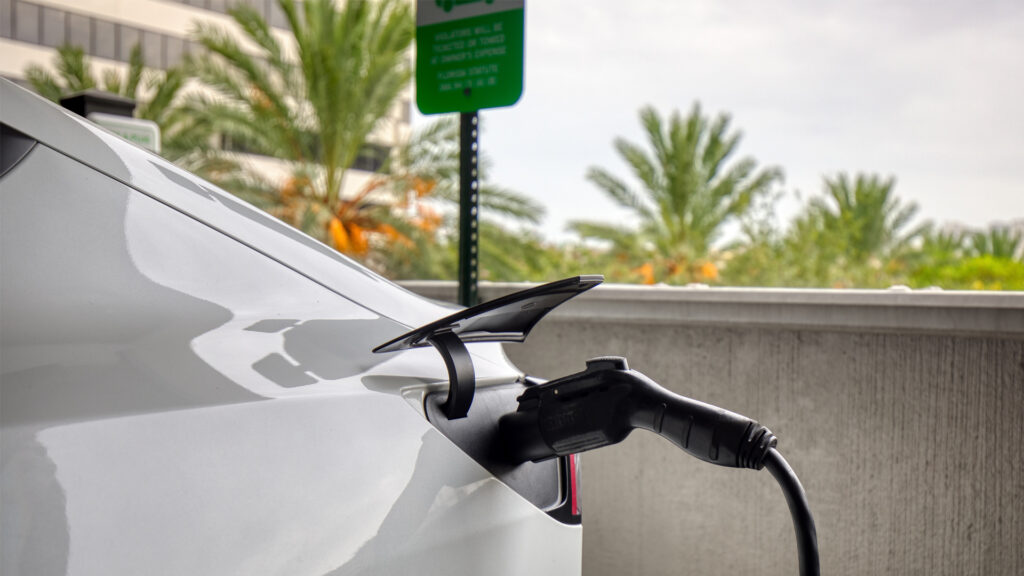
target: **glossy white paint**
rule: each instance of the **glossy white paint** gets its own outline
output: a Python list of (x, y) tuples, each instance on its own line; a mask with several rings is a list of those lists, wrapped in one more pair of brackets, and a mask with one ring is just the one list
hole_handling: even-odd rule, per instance
[[(0, 80), (0, 120), (41, 141), (0, 183), (0, 574), (579, 574), (582, 535), (578, 526), (561, 525), (500, 482), (432, 427), (423, 416), (422, 395), (447, 383), (443, 363), (432, 349), (418, 349), (390, 355), (372, 355), (369, 348), (450, 310), (416, 297), (353, 263), (333, 255), (217, 189)], [(482, 385), (506, 383), (520, 375), (496, 344), (470, 346)]]
[(413, 326), (424, 324), (450, 312), (447, 306), (429, 303), (372, 272), (344, 256), (224, 191), (62, 108), (4, 81), (0, 88), (0, 110), (4, 123), (107, 176), (184, 213), (276, 260), (344, 296), (356, 298), (365, 306), (377, 312)]

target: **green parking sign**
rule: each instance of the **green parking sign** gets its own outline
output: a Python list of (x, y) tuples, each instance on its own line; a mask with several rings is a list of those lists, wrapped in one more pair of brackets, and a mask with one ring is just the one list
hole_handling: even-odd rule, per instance
[(511, 105), (517, 102), (523, 91), (524, 25), (525, 0), (419, 0), (417, 4), (416, 67), (417, 106), (423, 114), (466, 112)]

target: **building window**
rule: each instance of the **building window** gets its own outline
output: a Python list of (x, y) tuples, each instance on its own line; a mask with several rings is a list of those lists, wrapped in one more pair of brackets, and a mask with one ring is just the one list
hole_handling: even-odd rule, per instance
[(67, 43), (73, 46), (77, 46), (81, 47), (87, 52), (91, 52), (91, 19), (86, 16), (70, 13), (67, 17), (68, 26)]
[[(200, 45), (186, 38), (138, 28), (20, 0), (0, 0), (0, 36), (32, 44), (56, 48), (66, 45), (81, 48), (86, 55), (128, 63), (133, 48), (138, 45), (142, 48), (144, 63), (147, 67), (164, 69), (179, 65), (186, 54), (195, 54), (205, 51)], [(279, 26), (287, 25), (283, 13), (272, 0), (195, 0), (192, 4), (208, 10), (225, 11), (227, 7), (243, 1), (254, 7), (259, 13)], [(185, 0), (166, 0), (189, 5)]]
[(117, 58), (117, 42), (118, 26), (114, 23), (101, 20), (93, 20), (93, 38), (94, 42), (93, 47), (93, 54), (98, 57), (112, 60)]
[[(227, 14), (231, 7), (241, 4), (249, 5), (258, 13), (273, 27), (284, 29), (289, 29), (287, 20), (277, 1), (278, 0), (164, 0), (171, 2), (203, 9), (223, 14)], [(300, 15), (303, 10), (301, 0), (296, 0), (296, 9)]]
[(65, 43), (65, 13), (61, 11), (48, 8), (43, 8), (42, 14), (43, 18), (42, 35), (42, 44), (51, 47), (59, 47)]
[(165, 67), (173, 67), (179, 65), (182, 61), (185, 49), (185, 42), (182, 38), (170, 36), (165, 36)]
[(269, 8), (266, 18), (269, 24), (273, 27), (288, 29), (288, 23), (287, 18), (284, 12), (276, 1), (271, 0), (268, 2)]
[(12, 27), (12, 4), (11, 0), (0, 0), (0, 37), (8, 38), (12, 37), (13, 32)]
[(40, 43), (40, 7), (35, 5), (23, 3), (17, 3), (15, 6), (15, 16), (14, 20), (15, 30), (15, 39), (20, 41), (38, 44)]
[(266, 13), (266, 5), (265, 0), (236, 0), (231, 4), (246, 4), (250, 5), (253, 9), (261, 15), (265, 17)]
[(118, 60), (127, 62), (130, 58), (130, 54), (134, 46), (140, 42), (141, 38), (140, 31), (132, 27), (121, 25), (120, 30), (118, 52)]
[(390, 148), (388, 147), (375, 144), (365, 144), (359, 152), (357, 157), (352, 166), (353, 169), (376, 173), (380, 171), (384, 166), (390, 154)]
[(162, 36), (158, 33), (147, 31), (142, 31), (142, 41), (143, 59), (145, 66), (153, 68), (162, 68), (163, 53)]

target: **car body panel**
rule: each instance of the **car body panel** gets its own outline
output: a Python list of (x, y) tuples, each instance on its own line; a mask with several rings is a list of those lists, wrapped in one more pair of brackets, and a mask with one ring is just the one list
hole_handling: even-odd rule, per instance
[(428, 301), (390, 282), (330, 248), (211, 184), (179, 168), (150, 152), (134, 145), (70, 112), (37, 97), (5, 80), (0, 80), (0, 105), (3, 122), (45, 145), (194, 218), (341, 294), (357, 299), (362, 305), (411, 327), (421, 325), (450, 313), (450, 308)]
[[(4, 574), (579, 574), (579, 529), (562, 525), (534, 508), (467, 457), (423, 419), (407, 417), (413, 412), (400, 396), (385, 399), (367, 392), (216, 406), (57, 425), (34, 430), (4, 429)], [(389, 434), (367, 435), (366, 430), (387, 423)]]
[[(0, 180), (0, 570), (4, 574), (580, 574), (581, 528), (559, 523), (490, 474), (424, 418), (423, 396), (448, 386), (444, 363), (431, 348), (374, 356), (370, 348), (421, 323), (449, 314), (450, 308), (424, 300), (280, 227), (247, 205), (152, 156), (0, 80), (0, 120), (40, 142)], [(469, 344), (481, 386), (508, 384), (521, 376), (496, 344)]]

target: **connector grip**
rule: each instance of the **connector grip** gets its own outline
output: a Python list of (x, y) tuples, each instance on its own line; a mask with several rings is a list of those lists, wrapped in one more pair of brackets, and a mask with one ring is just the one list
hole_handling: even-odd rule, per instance
[(736, 413), (673, 393), (661, 387), (638, 372), (639, 377), (649, 381), (641, 386), (636, 395), (641, 398), (633, 412), (632, 423), (634, 427), (652, 431), (698, 459), (722, 466), (756, 469), (761, 469), (768, 449), (775, 446), (777, 442), (774, 435), (756, 421)]
[(624, 358), (602, 357), (588, 362), (586, 370), (528, 389), (518, 398), (519, 406), (517, 412), (503, 416), (498, 424), (504, 452), (513, 461), (536, 461), (581, 452), (621, 442), (636, 428), (650, 430), (701, 460), (723, 466), (761, 469), (768, 450), (776, 444), (775, 435), (755, 421), (738, 414), (670, 392), (639, 372), (629, 369)]

